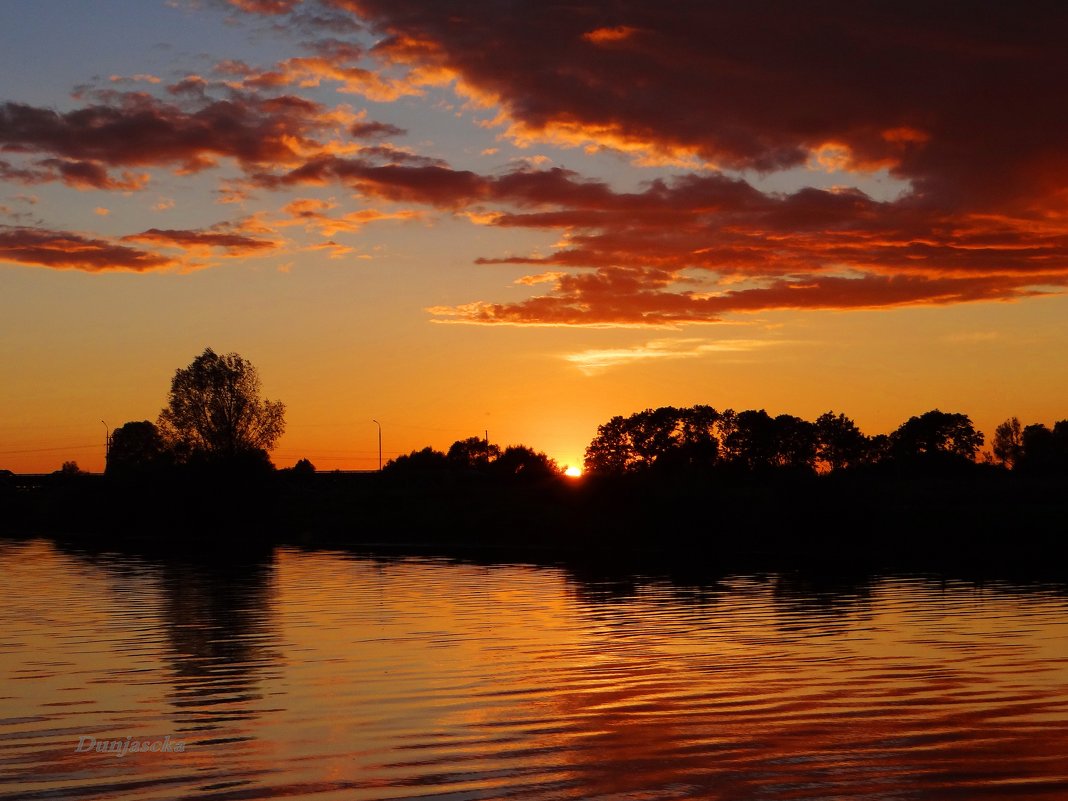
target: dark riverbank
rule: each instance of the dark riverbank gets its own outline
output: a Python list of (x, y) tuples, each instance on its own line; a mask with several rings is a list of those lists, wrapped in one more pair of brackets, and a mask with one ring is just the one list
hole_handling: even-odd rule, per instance
[(826, 476), (807, 474), (632, 475), (571, 480), (503, 481), (465, 473), (402, 478), (377, 474), (275, 472), (252, 475), (184, 473), (128, 481), (94, 475), (48, 476), (34, 482), (7, 480), (2, 488), (0, 530), (10, 535), (48, 534), (89, 542), (169, 550), (243, 551), (285, 543), (312, 546), (362, 546), (385, 550), (516, 552), (593, 556), (597, 559), (714, 560), (760, 559), (784, 566), (812, 563), (892, 565), (938, 568), (974, 564), (1049, 566), (1068, 556), (1068, 482), (1059, 476), (1029, 477), (979, 464), (959, 471), (847, 471)]

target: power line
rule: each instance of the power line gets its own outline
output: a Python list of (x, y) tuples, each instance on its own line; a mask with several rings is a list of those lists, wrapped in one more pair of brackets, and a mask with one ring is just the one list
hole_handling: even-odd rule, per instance
[(99, 444), (87, 445), (65, 446), (45, 448), (10, 450), (0, 451), (1, 455), (33, 453), (61, 451), (68, 450), (91, 449), (99, 449)]

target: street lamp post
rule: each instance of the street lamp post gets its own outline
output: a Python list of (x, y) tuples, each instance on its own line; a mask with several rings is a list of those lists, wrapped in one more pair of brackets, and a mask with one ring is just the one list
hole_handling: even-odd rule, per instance
[(378, 469), (380, 473), (382, 469), (382, 433), (381, 424), (375, 418), (371, 422), (375, 422), (378, 427)]

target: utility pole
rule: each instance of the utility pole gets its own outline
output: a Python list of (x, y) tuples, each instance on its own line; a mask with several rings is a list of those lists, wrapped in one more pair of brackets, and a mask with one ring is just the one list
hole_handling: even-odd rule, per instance
[(382, 469), (382, 433), (381, 424), (375, 418), (371, 422), (375, 422), (378, 427), (378, 469), (380, 473)]
[(102, 423), (105, 429), (105, 471), (106, 469), (110, 453), (110, 440), (111, 438), (109, 426), (105, 421), (101, 420)]

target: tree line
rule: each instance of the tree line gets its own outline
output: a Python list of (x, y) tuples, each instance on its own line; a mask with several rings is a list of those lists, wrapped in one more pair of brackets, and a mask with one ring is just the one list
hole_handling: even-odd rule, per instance
[[(60, 475), (29, 492), (0, 470), (0, 528), (75, 531), (156, 541), (161, 530), (209, 549), (262, 541), (265, 532), (325, 541), (418, 542), (594, 548), (651, 547), (687, 554), (708, 549), (809, 556), (910, 553), (955, 556), (978, 549), (1000, 560), (1007, 553), (1041, 560), (1063, 548), (1064, 482), (1068, 477), (1068, 422), (1025, 425), (1013, 417), (998, 426), (989, 445), (967, 415), (935, 409), (909, 418), (890, 433), (868, 436), (845, 414), (829, 411), (812, 420), (764, 411), (665, 406), (613, 417), (599, 426), (585, 453), (586, 480), (570, 485), (550, 456), (524, 445), (499, 446), (479, 436), (457, 440), (444, 450), (427, 447), (388, 461), (379, 477), (317, 471), (307, 458), (277, 472), (268, 455), (285, 428), (283, 403), (261, 399), (256, 368), (236, 354), (220, 355), (209, 349), (175, 374), (164, 406), (155, 421), (132, 421), (113, 432), (104, 479)], [(858, 520), (864, 522), (865, 538), (856, 538)]]
[[(728, 470), (756, 475), (774, 473), (830, 473), (882, 465), (949, 469), (977, 463), (985, 438), (966, 414), (935, 409), (909, 418), (890, 434), (867, 435), (845, 414), (829, 411), (810, 421), (789, 414), (771, 415), (764, 410), (718, 410), (707, 404), (684, 407), (665, 406), (614, 417), (599, 426), (585, 453), (585, 473), (605, 476), (653, 472)], [(255, 367), (236, 353), (218, 355), (210, 347), (174, 375), (166, 403), (155, 421), (130, 421), (114, 431), (110, 439), (106, 473), (114, 475), (144, 475), (179, 466), (212, 465), (245, 472), (273, 470), (268, 453), (285, 431), (284, 403), (260, 398), (260, 380)], [(521, 444), (503, 448), (477, 436), (455, 441), (445, 452), (426, 447), (387, 462), (382, 474), (401, 478), (450, 474), (486, 475), (504, 479), (543, 480), (561, 476), (561, 469), (548, 455)], [(1024, 474), (1068, 473), (1068, 422), (1023, 425), (1014, 416), (996, 428), (986, 460)], [(302, 458), (291, 470), (298, 474), (315, 473), (314, 465)], [(66, 463), (64, 472), (77, 472), (74, 463)]]
[[(667, 471), (732, 468), (758, 474), (772, 471), (831, 472), (876, 465), (920, 466), (949, 468), (975, 463), (985, 440), (967, 415), (935, 409), (910, 418), (889, 434), (865, 435), (847, 415), (829, 411), (810, 421), (786, 413), (773, 417), (764, 410), (718, 411), (707, 404), (681, 408), (667, 406), (612, 418), (600, 426), (585, 455), (585, 471), (595, 474), (616, 475), (654, 470)], [(1023, 427), (1015, 417), (997, 427), (992, 444), (991, 460), (1008, 468), (1035, 473), (1068, 472), (1068, 420), (1057, 422), (1052, 429), (1040, 423)]]

